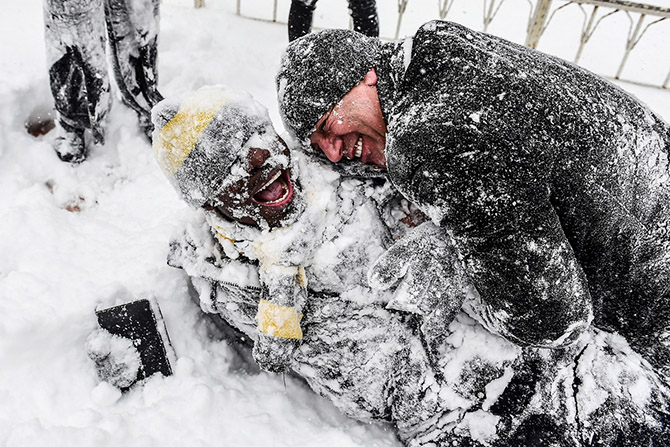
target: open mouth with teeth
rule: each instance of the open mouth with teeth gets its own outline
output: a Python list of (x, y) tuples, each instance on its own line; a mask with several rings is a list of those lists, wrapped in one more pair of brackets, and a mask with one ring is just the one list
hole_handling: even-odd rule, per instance
[(354, 158), (361, 158), (362, 154), (363, 136), (361, 135), (356, 142), (354, 146), (353, 155)]
[(252, 196), (253, 201), (263, 206), (278, 208), (284, 207), (292, 201), (294, 192), (290, 177), (288, 170), (275, 169), (270, 174), (267, 180), (263, 182), (259, 188)]

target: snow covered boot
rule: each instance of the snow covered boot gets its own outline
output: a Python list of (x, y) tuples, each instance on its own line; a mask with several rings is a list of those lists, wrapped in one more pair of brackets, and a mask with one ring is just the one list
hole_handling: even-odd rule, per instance
[(58, 127), (59, 133), (55, 140), (54, 139), (53, 147), (60, 160), (74, 164), (80, 163), (84, 161), (88, 153), (85, 143), (84, 134), (84, 130), (68, 130), (61, 126)]

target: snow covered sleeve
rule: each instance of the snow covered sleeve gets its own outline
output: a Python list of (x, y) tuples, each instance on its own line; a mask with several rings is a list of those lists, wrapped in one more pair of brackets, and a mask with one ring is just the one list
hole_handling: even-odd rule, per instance
[(260, 273), (261, 281), (266, 287), (266, 296), (262, 297), (259, 303), (257, 316), (259, 333), (253, 349), (253, 357), (262, 369), (272, 372), (283, 372), (288, 370), (295, 348), (303, 337), (300, 321), (302, 317), (301, 311), (306, 299), (306, 277), (302, 267), (272, 265), (274, 266), (262, 266)]
[[(539, 179), (521, 171), (522, 167), (515, 167), (485, 148), (488, 142), (467, 127), (458, 134), (441, 136), (435, 159), (429, 162), (427, 154), (422, 154), (423, 170), (408, 172), (401, 170), (392, 171), (401, 191), (435, 221), (449, 230), (461, 255), (467, 272), (482, 300), (482, 306), (476, 310), (480, 320), (491, 330), (523, 345), (550, 347), (562, 346), (575, 340), (581, 331), (589, 325), (593, 317), (591, 298), (586, 277), (566, 237), (549, 197), (550, 192)], [(394, 143), (405, 146), (405, 155), (415, 153), (412, 141), (421, 140), (414, 134), (396, 138)], [(450, 147), (464, 154), (452, 156), (441, 147)]]
[(469, 281), (455, 250), (444, 230), (431, 222), (427, 222), (418, 226), (388, 249), (370, 268), (368, 278), (371, 287), (382, 290), (398, 285), (387, 308), (418, 314), (424, 317), (422, 329), (429, 342), (442, 334), (462, 305), (465, 295), (465, 290)]
[[(554, 347), (569, 344), (593, 320), (592, 299), (586, 276), (571, 244), (577, 237), (569, 226), (563, 227), (569, 214), (560, 205), (576, 194), (575, 190), (596, 167), (577, 157), (595, 152), (599, 141), (584, 139), (577, 129), (582, 129), (582, 109), (570, 115), (576, 101), (566, 99), (577, 77), (584, 77), (583, 94), (599, 85), (590, 77), (560, 61), (502, 40), (447, 22), (431, 22), (420, 29), (413, 40), (411, 61), (407, 67), (393, 108), (389, 113), (386, 153), (389, 178), (399, 191), (452, 236), (469, 276), (482, 299), (481, 320), (492, 330), (524, 345)], [(554, 125), (552, 113), (561, 116), (570, 125)], [(584, 195), (579, 209), (593, 206), (588, 195)], [(595, 130), (584, 117), (584, 132), (590, 134)]]

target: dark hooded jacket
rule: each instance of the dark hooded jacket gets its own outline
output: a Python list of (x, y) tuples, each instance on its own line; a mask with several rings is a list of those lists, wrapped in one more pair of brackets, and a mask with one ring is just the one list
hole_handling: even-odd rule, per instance
[(668, 365), (670, 358), (667, 342), (670, 313), (670, 209), (668, 159), (670, 128), (653, 112), (619, 88), (581, 68), (554, 57), (452, 23), (435, 21), (423, 25), (412, 40), (382, 45), (377, 64), (378, 90), (387, 128), (386, 156), (390, 179), (400, 192), (442, 226), (453, 238), (483, 302), (481, 316), (488, 326), (522, 344), (553, 346), (569, 343), (593, 318), (597, 326), (623, 334), (633, 346), (657, 366)]

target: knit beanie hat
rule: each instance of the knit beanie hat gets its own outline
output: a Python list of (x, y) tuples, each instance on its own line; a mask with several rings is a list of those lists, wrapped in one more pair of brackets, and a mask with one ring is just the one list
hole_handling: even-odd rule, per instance
[(245, 146), (253, 135), (270, 133), (275, 136), (267, 110), (244, 91), (235, 90), (222, 86), (215, 86), (202, 88), (189, 94), (166, 99), (157, 104), (152, 110), (152, 120), (154, 125), (153, 146), (156, 159), (163, 172), (183, 198), (192, 205), (198, 207), (215, 200), (230, 183), (231, 168), (236, 161), (246, 157)]
[(363, 79), (366, 73), (375, 66), (381, 42), (376, 38), (372, 38), (351, 30), (329, 29), (308, 34), (291, 42), (284, 52), (276, 79), (276, 84), (280, 114), (287, 129), (296, 138), (301, 141), (308, 137), (315, 129), (318, 121), (325, 113)]

